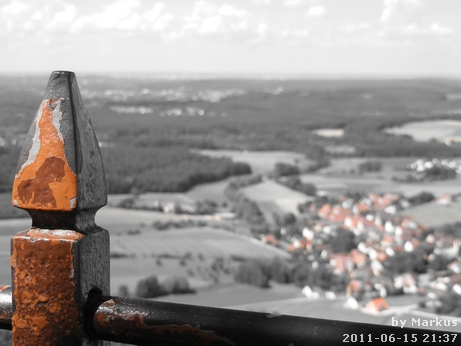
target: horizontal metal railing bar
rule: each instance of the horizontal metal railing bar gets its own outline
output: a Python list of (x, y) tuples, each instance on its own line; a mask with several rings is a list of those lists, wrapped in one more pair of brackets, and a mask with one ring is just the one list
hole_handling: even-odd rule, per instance
[[(88, 300), (86, 310), (86, 328), (93, 339), (105, 340), (138, 345), (150, 345), (163, 342), (168, 345), (238, 345), (242, 346), (257, 345), (334, 345), (350, 342), (378, 342), (396, 345), (427, 341), (457, 341), (451, 344), (457, 344), (461, 338), (461, 333), (370, 324), (310, 318), (189, 305), (154, 301), (141, 299), (124, 298), (91, 294)], [(10, 286), (0, 286), (0, 329), (12, 329), (12, 295)]]
[(356, 342), (388, 342), (395, 345), (418, 341), (446, 340), (448, 333), (450, 342), (454, 337), (459, 344), (461, 333), (457, 333), (380, 325), (309, 318), (197, 306), (137, 299), (94, 295), (88, 299), (87, 319), (89, 332), (94, 338), (138, 345), (145, 345), (162, 342), (169, 345), (268, 345), (336, 345), (356, 340)]

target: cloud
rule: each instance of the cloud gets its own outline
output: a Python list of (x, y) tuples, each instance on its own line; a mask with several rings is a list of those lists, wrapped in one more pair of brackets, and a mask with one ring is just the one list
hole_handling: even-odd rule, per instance
[(306, 16), (311, 17), (317, 17), (317, 18), (325, 16), (326, 10), (323, 6), (312, 6), (314, 7), (310, 7), (306, 13)]
[[(77, 11), (76, 6), (64, 4), (64, 8), (60, 11), (56, 11), (52, 17), (52, 19), (47, 21), (46, 29), (51, 30), (65, 30), (69, 23), (73, 21), (76, 15)], [(34, 13), (33, 18), (37, 18), (37, 22), (43, 22), (42, 19), (45, 15), (43, 12), (39, 11)]]
[(421, 35), (449, 35), (453, 33), (453, 30), (442, 26), (436, 23), (426, 26), (424, 26), (413, 24), (408, 25), (403, 28), (402, 33), (406, 35), (416, 36)]
[(264, 5), (268, 5), (272, 3), (272, 1), (270, 0), (251, 0), (250, 3), (251, 4), (257, 6)]
[(381, 17), (381, 22), (386, 24), (397, 25), (401, 25), (405, 23), (418, 21), (423, 5), (423, 3), (419, 0), (384, 0), (383, 7), (383, 11)]
[(280, 32), (280, 36), (285, 40), (287, 39), (296, 40), (302, 38), (304, 38), (310, 35), (310, 33), (309, 31), (304, 29), (296, 30), (291, 30), (285, 29)]
[[(161, 40), (170, 42), (181, 39), (183, 43), (192, 44), (200, 41), (214, 40), (233, 41), (237, 43), (246, 43), (282, 41), (288, 37), (295, 39), (306, 37), (310, 31), (302, 15), (319, 18), (325, 14), (325, 7), (312, 5), (313, 1), (289, 0), (251, 0), (247, 2), (235, 2), (227, 0), (203, 0), (175, 2), (158, 1), (150, 2), (139, 0), (100, 0), (96, 1), (84, 0), (72, 3), (68, 1), (50, 0), (36, 0), (30, 3), (23, 0), (10, 0), (2, 6), (0, 1), (0, 34), (9, 38), (10, 42), (24, 35), (27, 42), (37, 36), (46, 37), (50, 42), (58, 38), (67, 41), (73, 39), (75, 44), (81, 40), (99, 42), (110, 42), (130, 37), (140, 43), (144, 41), (151, 42)], [(293, 7), (304, 4), (308, 6), (301, 11)], [(262, 7), (255, 8), (250, 5)]]
[(299, 6), (303, 4), (303, 0), (285, 0), (283, 4), (285, 6), (294, 7)]
[(151, 27), (153, 31), (157, 31), (155, 32), (162, 31), (162, 32), (165, 31), (169, 27), (175, 16), (169, 13), (166, 13), (166, 14), (159, 16), (153, 23)]
[(363, 23), (357, 23), (349, 24), (342, 28), (343, 31), (347, 33), (354, 33), (361, 32), (367, 30), (367, 31), (370, 30), (370, 24), (366, 22), (361, 22)]
[(160, 16), (165, 6), (163, 3), (157, 3), (151, 10), (144, 13), (142, 15), (143, 18), (150, 22), (155, 22)]
[(203, 34), (214, 33), (219, 31), (223, 21), (219, 15), (213, 15), (215, 16), (211, 16), (204, 19), (198, 30), (198, 32)]
[(116, 2), (108, 7), (100, 14), (95, 16), (96, 25), (102, 28), (109, 29), (135, 29), (139, 23), (140, 17), (136, 12), (139, 5), (139, 2), (135, 0), (122, 0)]
[(102, 10), (83, 15), (76, 19), (70, 27), (70, 31), (75, 34), (82, 32), (92, 32), (100, 30), (112, 31), (114, 34), (118, 31), (122, 31), (133, 34), (147, 32), (151, 31), (158, 32), (166, 30), (169, 26), (174, 18), (173, 14), (164, 12), (166, 7), (164, 3), (160, 2), (152, 4), (143, 4), (136, 0), (121, 0), (111, 4)]
[(74, 5), (70, 5), (64, 4), (64, 8), (61, 12), (57, 12), (54, 16), (54, 20), (58, 22), (71, 22), (74, 18), (76, 14), (77, 11), (75, 6)]
[(183, 22), (183, 28), (191, 34), (206, 35), (223, 35), (228, 39), (235, 35), (239, 35), (243, 33), (248, 33), (256, 30), (255, 25), (252, 21), (250, 13), (242, 9), (237, 8), (232, 5), (225, 3), (221, 5), (208, 1), (200, 1), (195, 4), (191, 15), (185, 15)]
[(32, 5), (19, 1), (12, 1), (0, 7), (0, 33), (15, 35), (30, 34), (31, 36), (50, 31), (63, 30), (69, 23), (73, 21), (77, 13), (77, 8), (73, 5), (62, 3), (55, 1), (50, 2), (38, 1)]
[(154, 21), (157, 19), (158, 15), (154, 16), (156, 8), (155, 6), (147, 12), (151, 17), (142, 17), (139, 9), (140, 5), (140, 2), (136, 0), (120, 0), (107, 6), (104, 10), (95, 12), (85, 16), (81, 16), (74, 24), (72, 28), (73, 33), (83, 29), (96, 29), (94, 28), (110, 30), (134, 30), (146, 25), (150, 19)]
[[(26, 4), (20, 1), (18, 2), (14, 0), (0, 8), (0, 31), (9, 32), (13, 34), (20, 35), (24, 33), (31, 32), (35, 35), (50, 33), (69, 33), (72, 26), (77, 22), (81, 24), (94, 21), (97, 17), (88, 17), (79, 13), (82, 6), (79, 2), (77, 5), (64, 3), (57, 0), (39, 0)], [(109, 6), (106, 11), (99, 13), (100, 20), (103, 26), (111, 26), (114, 22), (122, 19), (121, 13), (128, 8), (121, 6), (124, 2), (119, 0), (115, 5)], [(132, 0), (132, 5), (134, 5), (134, 0)], [(124, 3), (129, 3), (129, 0)]]
[[(195, 41), (218, 40), (239, 44), (258, 45), (262, 44), (272, 45), (281, 43), (285, 44), (302, 43), (311, 38), (314, 32), (305, 18), (308, 15), (312, 17), (323, 17), (326, 12), (324, 7), (311, 5), (301, 10), (295, 8), (298, 4), (305, 5), (313, 2), (301, 1), (297, 0), (279, 1), (278, 6), (274, 5), (267, 8), (253, 9), (241, 3), (237, 4), (234, 2), (202, 0), (195, 3), (192, 11), (185, 15), (182, 21), (182, 26), (185, 38), (190, 38), (189, 42)], [(308, 14), (305, 9), (309, 9)]]
[(452, 34), (453, 30), (437, 23), (425, 20), (424, 11), (424, 3), (420, 0), (383, 0), (383, 11), (380, 20), (382, 24), (382, 27), (378, 34), (382, 37), (399, 38), (399, 37), (407, 39), (412, 37), (414, 38), (418, 37), (448, 35)]
[(10, 0), (0, 6), (0, 34), (14, 41), (13, 37), (19, 37), (26, 36), (25, 40), (31, 40), (34, 35), (52, 40), (59, 38), (67, 40), (73, 37), (83, 39), (82, 34), (94, 41), (132, 37), (138, 39), (151, 41), (157, 39), (168, 41), (184, 38), (196, 39), (200, 37), (221, 37), (226, 40), (238, 39), (242, 41), (248, 41), (261, 36), (261, 31), (259, 26), (263, 20), (255, 20), (247, 10), (231, 2), (221, 1), (187, 1), (181, 4), (170, 2), (148, 2), (137, 0), (98, 1), (93, 3), (84, 0), (74, 4), (52, 0), (37, 0), (33, 3), (19, 0)]
[(6, 14), (12, 15), (16, 15), (28, 9), (29, 7), (30, 6), (21, 2), (16, 2), (12, 1), (11, 3), (3, 7), (2, 12)]

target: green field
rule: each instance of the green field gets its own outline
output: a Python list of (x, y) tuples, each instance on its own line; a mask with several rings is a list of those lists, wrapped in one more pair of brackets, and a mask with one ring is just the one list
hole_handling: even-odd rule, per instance
[(289, 255), (271, 246), (265, 245), (252, 238), (237, 235), (233, 233), (215, 228), (207, 227), (202, 227), (198, 228), (171, 229), (166, 231), (147, 231), (140, 234), (130, 235), (125, 234), (111, 237), (111, 252), (128, 256), (153, 256), (166, 255), (179, 257), (189, 253), (195, 256), (201, 254), (206, 258), (229, 257), (233, 256), (247, 258), (259, 258), (290, 257)]
[[(388, 192), (400, 192), (407, 196), (413, 196), (423, 191), (432, 193), (435, 197), (439, 197), (443, 194), (457, 194), (461, 193), (461, 179), (458, 175), (456, 179), (441, 181), (421, 183), (405, 183), (397, 184)], [(386, 192), (384, 191), (378, 191), (381, 192)]]
[(357, 191), (367, 193), (401, 193), (408, 198), (424, 191), (432, 193), (436, 198), (444, 194), (449, 193), (454, 194), (461, 193), (461, 178), (443, 181), (429, 182), (401, 183), (386, 179), (378, 179), (372, 176), (362, 175), (364, 176), (326, 176), (314, 174), (302, 175), (302, 181), (305, 183), (311, 183), (315, 185), (319, 191), (336, 196), (343, 195), (349, 191)]
[(351, 172), (358, 173), (359, 165), (365, 162), (372, 161), (379, 161), (382, 166), (381, 172), (371, 173), (365, 173), (368, 175), (374, 175), (383, 176), (389, 178), (389, 174), (394, 174), (405, 170), (407, 165), (420, 157), (394, 157), (390, 158), (374, 157), (350, 157), (346, 158), (334, 158), (330, 159), (330, 165), (318, 171), (318, 173), (332, 175), (351, 174)]
[(269, 302), (284, 299), (288, 299), (298, 297), (302, 297), (300, 288), (290, 284), (283, 284), (271, 283), (271, 287), (263, 289), (243, 284), (235, 283), (218, 286), (209, 289), (201, 290), (195, 294), (177, 295), (173, 295), (156, 298), (156, 300), (178, 303), (191, 304), (215, 307), (234, 308), (239, 309), (238, 306), (242, 304), (260, 303), (266, 305), (261, 311), (273, 311), (270, 306)]
[(297, 208), (298, 204), (313, 200), (314, 198), (293, 190), (271, 180), (265, 180), (265, 181), (246, 187), (242, 189), (243, 194), (249, 199), (257, 203), (263, 203), (263, 209), (267, 202), (272, 202), (285, 213), (291, 212), (296, 215), (300, 213)]
[(230, 201), (226, 197), (224, 192), (232, 178), (227, 179), (216, 182), (201, 184), (196, 186), (184, 194), (190, 198), (196, 201), (201, 201), (210, 200), (215, 202), (221, 205), (224, 203), (229, 204)]
[(258, 201), (257, 204), (264, 217), (264, 219), (270, 223), (275, 224), (276, 224), (276, 221), (274, 217), (276, 215), (281, 215), (285, 212), (276, 202), (272, 201)]
[(328, 193), (338, 193), (343, 194), (348, 191), (359, 191), (374, 192), (379, 189), (385, 189), (391, 186), (390, 182), (380, 179), (372, 178), (368, 178), (364, 176), (357, 175), (339, 176), (329, 176), (314, 174), (304, 174), (300, 176), (302, 183), (307, 183), (314, 184), (318, 190)]
[(243, 150), (245, 151), (231, 150), (199, 150), (198, 153), (213, 157), (229, 157), (235, 162), (243, 162), (247, 163), (251, 166), (253, 174), (266, 174), (274, 170), (275, 163), (284, 163), (293, 165), (297, 165), (300, 167), (307, 167), (315, 162), (306, 158), (304, 154), (288, 151), (251, 151)]
[(401, 214), (410, 216), (417, 222), (428, 227), (438, 226), (440, 225), (461, 222), (461, 201), (456, 201), (449, 205), (441, 205), (434, 202), (424, 204), (406, 209)]
[(388, 133), (396, 135), (408, 135), (417, 141), (426, 142), (434, 139), (444, 143), (449, 140), (460, 141), (461, 139), (461, 122), (456, 120), (439, 120), (435, 121), (413, 122), (404, 124), (403, 126), (390, 128), (385, 130)]
[[(175, 229), (160, 231), (154, 230), (150, 224), (155, 220), (179, 220), (183, 218), (179, 215), (112, 208), (103, 208), (97, 215), (97, 224), (109, 230), (111, 238), (111, 253), (128, 256), (121, 258), (111, 258), (112, 289), (116, 290), (122, 284), (128, 284), (132, 289), (138, 280), (149, 275), (156, 274), (163, 276), (178, 274), (186, 274), (187, 267), (180, 266), (177, 258), (189, 254), (194, 258), (202, 254), (206, 262), (215, 258), (235, 256), (242, 258), (289, 258), (288, 254), (271, 246), (263, 244), (257, 240), (219, 229), (210, 227)], [(10, 252), (10, 240), (12, 235), (20, 231), (29, 229), (31, 224), (30, 219), (0, 220), (0, 284), (7, 284), (11, 282), (11, 269), (9, 260)], [(176, 259), (164, 260), (162, 266), (158, 266), (154, 258), (158, 256), (176, 257)], [(196, 278), (191, 278), (193, 286), (198, 287), (207, 284)], [(139, 230), (140, 234), (128, 234), (129, 230)]]
[(111, 258), (110, 266), (111, 274), (111, 290), (112, 294), (116, 295), (121, 285), (127, 286), (130, 294), (134, 294), (138, 282), (143, 279), (152, 275), (156, 275), (161, 281), (170, 276), (174, 276), (178, 275), (187, 277), (191, 287), (195, 289), (202, 289), (211, 285), (211, 283), (198, 277), (192, 277), (189, 273), (191, 269), (196, 271), (201, 268), (205, 268), (211, 264), (209, 260), (200, 261), (195, 258), (188, 259), (185, 266), (180, 264), (180, 259), (176, 258), (162, 258), (160, 264), (157, 263), (157, 258), (147, 257), (129, 258)]
[[(400, 193), (408, 197), (413, 196), (423, 191), (431, 192), (437, 197), (443, 194), (450, 193), (454, 194), (461, 193), (461, 179), (458, 175), (455, 179), (441, 181), (423, 182), (415, 182), (407, 183), (394, 181), (392, 177), (405, 175), (411, 172), (406, 170), (406, 166), (419, 157), (398, 157), (388, 158), (372, 157), (368, 158), (356, 157), (349, 158), (337, 158), (331, 159), (331, 165), (314, 174), (301, 174), (301, 182), (314, 184), (320, 192), (336, 196), (344, 194), (349, 191), (359, 191), (367, 193), (383, 193), (387, 192)], [(379, 161), (382, 166), (382, 170), (375, 172), (371, 172), (359, 173), (359, 165), (368, 161)]]

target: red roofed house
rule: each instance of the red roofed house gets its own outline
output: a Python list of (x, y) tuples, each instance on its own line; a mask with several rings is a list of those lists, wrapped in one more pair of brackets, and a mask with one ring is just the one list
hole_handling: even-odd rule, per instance
[(359, 222), (363, 219), (365, 219), (362, 217), (352, 216), (348, 216), (344, 221), (344, 226), (351, 230), (355, 230), (358, 226)]
[(341, 207), (339, 206), (334, 206), (331, 210), (330, 214), (328, 215), (327, 219), (333, 222), (337, 222), (344, 223), (347, 217), (351, 215), (349, 210)]
[(381, 245), (384, 247), (390, 246), (394, 244), (395, 242), (394, 237), (390, 235), (384, 235), (381, 240)]
[(357, 203), (352, 207), (352, 211), (355, 215), (359, 215), (363, 212), (369, 211), (370, 209), (369, 205), (368, 205), (364, 203)]
[(397, 226), (395, 232), (395, 239), (397, 240), (400, 245), (402, 245), (407, 241), (411, 239), (412, 239), (412, 231), (409, 227), (403, 226)]
[(367, 255), (356, 249), (354, 249), (350, 251), (350, 256), (354, 264), (355, 264), (360, 268), (362, 268), (367, 262)]
[(264, 234), (260, 235), (261, 242), (268, 244), (277, 245), (278, 243), (278, 241), (276, 237), (272, 234)]
[(353, 268), (354, 265), (352, 260), (350, 256), (349, 255), (341, 254), (332, 254), (330, 259), (330, 264), (335, 268), (334, 271), (338, 274), (346, 272), (351, 272)]
[(351, 280), (348, 285), (346, 290), (346, 294), (348, 298), (351, 297), (359, 298), (363, 295), (365, 290), (363, 282), (359, 280)]
[(318, 210), (317, 215), (324, 219), (326, 219), (330, 213), (331, 211), (331, 205), (329, 204), (325, 204)]
[(388, 308), (388, 305), (384, 298), (380, 297), (373, 299), (366, 304), (365, 309), (370, 312), (380, 312)]

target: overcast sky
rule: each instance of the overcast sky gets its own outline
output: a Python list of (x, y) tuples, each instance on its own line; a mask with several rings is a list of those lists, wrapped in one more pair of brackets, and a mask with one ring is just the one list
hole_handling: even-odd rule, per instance
[(208, 0), (204, 1), (184, 0), (153, 1), (141, 0), (82, 0), (78, 1), (38, 0), (0, 0), (0, 72), (49, 72), (53, 70), (71, 70), (78, 73), (97, 72), (211, 73), (340, 75), (431, 76), (461, 77), (461, 0)]

